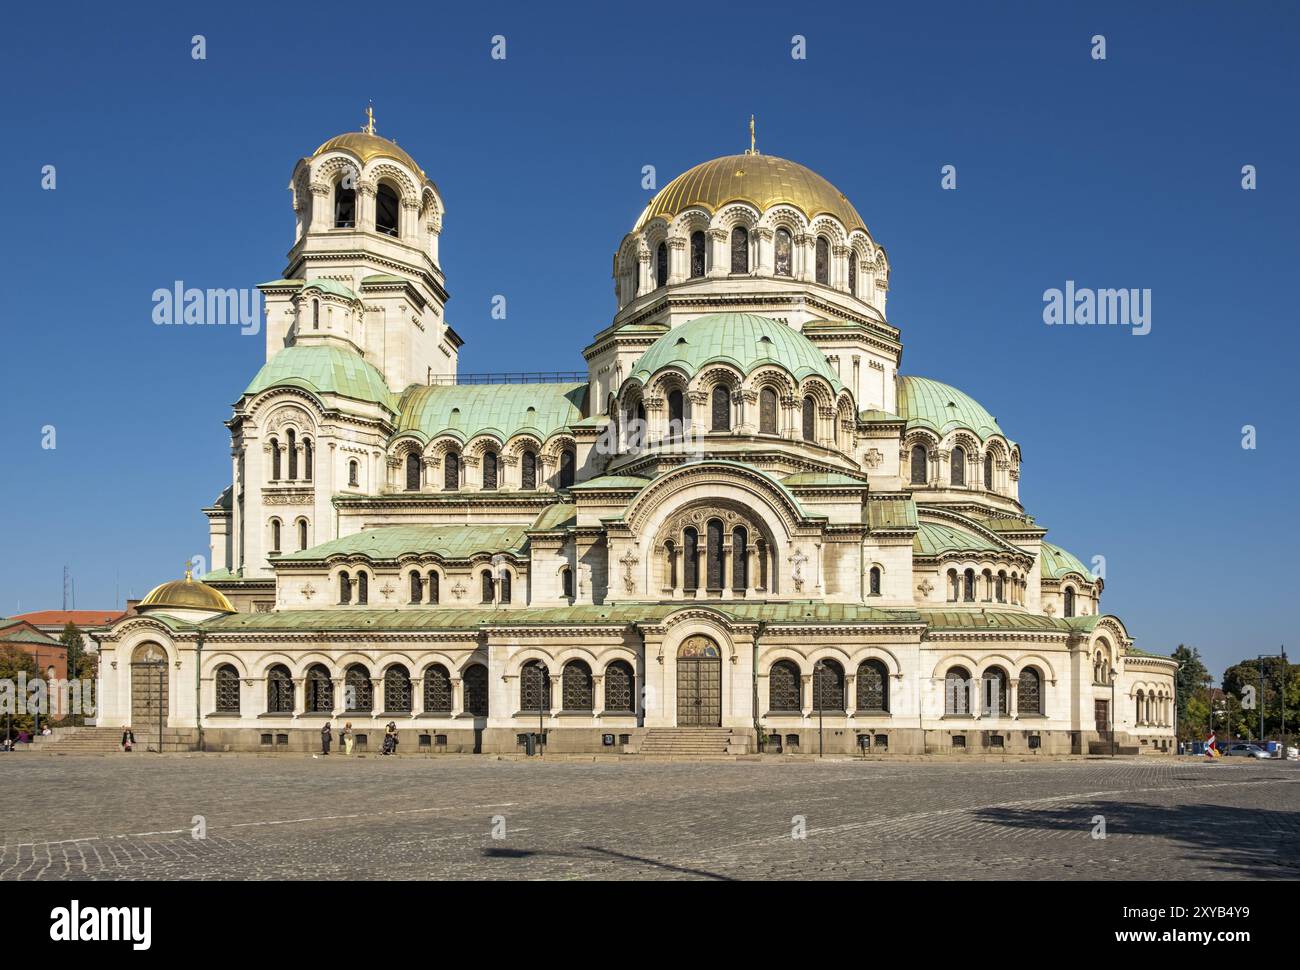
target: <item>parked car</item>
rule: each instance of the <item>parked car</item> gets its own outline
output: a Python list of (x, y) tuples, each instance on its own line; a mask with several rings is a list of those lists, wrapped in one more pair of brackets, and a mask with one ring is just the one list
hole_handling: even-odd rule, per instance
[(1228, 746), (1224, 753), (1225, 756), (1237, 756), (1252, 757), (1258, 759), (1267, 759), (1271, 757), (1266, 750), (1257, 744), (1249, 743), (1235, 743)]

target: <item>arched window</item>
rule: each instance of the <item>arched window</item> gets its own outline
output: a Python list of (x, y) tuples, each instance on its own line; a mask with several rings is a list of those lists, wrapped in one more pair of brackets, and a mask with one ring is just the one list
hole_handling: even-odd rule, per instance
[(779, 433), (778, 398), (776, 391), (769, 387), (765, 387), (760, 391), (759, 402), (759, 411), (760, 417), (759, 428), (760, 434), (770, 434), (775, 435)]
[(525, 451), (521, 458), (521, 489), (526, 490), (534, 490), (537, 486), (537, 457), (534, 451)]
[(716, 384), (712, 392), (712, 431), (717, 432), (729, 431), (731, 426), (731, 397), (729, 388), (722, 384)]
[(423, 584), (421, 574), (417, 571), (413, 571), (409, 573), (410, 593), (410, 604), (420, 604), (423, 600)]
[(990, 453), (985, 455), (984, 464), (984, 486), (986, 490), (993, 490), (994, 486), (994, 460), (992, 454)]
[(949, 668), (945, 676), (945, 715), (969, 715), (971, 711), (970, 684), (970, 674), (965, 668), (959, 667)]
[(738, 527), (733, 530), (732, 537), (732, 586), (734, 590), (746, 590), (749, 584), (748, 567), (748, 533), (744, 527)]
[(809, 395), (804, 397), (802, 404), (802, 439), (810, 442), (815, 441), (816, 433), (815, 419), (816, 407), (813, 397)]
[(459, 489), (460, 470), (459, 463), (459, 456), (453, 452), (448, 452), (444, 458), (444, 490), (455, 491)]
[(281, 454), (279, 442), (276, 438), (270, 439), (271, 457), (271, 481), (278, 481), (281, 477)]
[(491, 570), (484, 569), (481, 573), (481, 602), (485, 604), (491, 604), (494, 602), (495, 586)]
[(312, 481), (314, 472), (314, 451), (312, 441), (305, 437), (303, 441), (304, 463), (304, 481)]
[(399, 236), (399, 199), (393, 188), (386, 184), (380, 184), (376, 193), (376, 231), (394, 237)]
[(1064, 591), (1064, 608), (1063, 613), (1064, 617), (1073, 617), (1075, 614), (1075, 590), (1071, 587), (1067, 587)]
[(691, 591), (698, 589), (698, 533), (694, 527), (688, 527), (684, 532), (683, 562), (684, 566), (684, 590)]
[(706, 237), (704, 231), (695, 231), (690, 238), (690, 278), (702, 278), (705, 274), (705, 254), (706, 250), (705, 241)]
[(332, 714), (334, 706), (333, 683), (327, 668), (320, 664), (314, 664), (308, 671), (305, 683), (305, 708), (308, 713), (317, 713)]
[(792, 236), (786, 228), (778, 228), (775, 233), (774, 246), (775, 276), (792, 277)]
[(355, 460), (349, 461), (348, 484), (351, 487), (359, 487), (359, 463)]
[(857, 254), (851, 249), (848, 256), (848, 286), (850, 294), (857, 297)]
[(340, 180), (335, 189), (334, 228), (354, 228), (356, 217), (356, 193), (354, 188), (345, 187), (344, 180)]
[(505, 604), (510, 603), (512, 594), (512, 576), (509, 570), (503, 569), (499, 578), (499, 602)]
[(288, 442), (287, 446), (288, 458), (288, 479), (292, 481), (296, 480), (298, 476), (298, 471), (297, 442), (296, 433), (293, 429), (289, 429), (287, 433)]
[(966, 467), (966, 453), (964, 447), (959, 446), (952, 448), (950, 463), (950, 481), (953, 486), (963, 486), (967, 483), (965, 479)]
[(845, 681), (843, 668), (835, 660), (823, 660), (814, 665), (813, 682), (813, 711), (844, 713), (845, 709)]
[(474, 664), (466, 668), (463, 677), (464, 703), (465, 712), (478, 717), (487, 717), (489, 712), (488, 673), (486, 666), (479, 664)]
[(594, 692), (591, 671), (586, 662), (574, 660), (564, 665), (562, 672), (562, 710), (569, 711), (590, 712), (594, 707)]
[(414, 452), (408, 452), (405, 459), (406, 490), (413, 491), (421, 490), (421, 464), (419, 455)]
[(363, 570), (359, 570), (356, 576), (357, 600), (358, 605), (364, 605), (368, 603), (368, 573)]
[(440, 664), (433, 664), (426, 668), (424, 676), (424, 713), (442, 714), (447, 715), (453, 711), (454, 690), (448, 670)]
[(339, 601), (340, 605), (347, 605), (351, 603), (352, 595), (352, 584), (349, 574), (345, 571), (339, 573)]
[(346, 669), (344, 679), (344, 707), (348, 713), (368, 713), (373, 711), (374, 703), (374, 686), (367, 668), (360, 664), (353, 664)]
[(747, 274), (749, 270), (749, 248), (748, 231), (744, 226), (738, 226), (733, 229), (731, 236), (731, 274)]
[(927, 480), (928, 455), (925, 446), (917, 444), (911, 450), (911, 484), (924, 484)]
[(1018, 680), (1017, 703), (1017, 714), (1022, 715), (1039, 715), (1043, 714), (1042, 699), (1042, 677), (1035, 668), (1027, 667), (1021, 673)]
[(684, 395), (680, 389), (674, 389), (668, 395), (669, 426), (668, 433), (670, 438), (676, 438), (684, 435)]
[(271, 552), (278, 553), (281, 549), (281, 524), (278, 519), (271, 520)]
[(269, 668), (267, 680), (267, 713), (290, 714), (294, 712), (294, 685), (289, 670), (285, 666), (278, 664)]
[(559, 488), (564, 489), (571, 488), (575, 482), (576, 453), (571, 449), (566, 449), (560, 454), (559, 473)]
[(666, 285), (668, 281), (668, 248), (665, 242), (660, 242), (657, 247), (656, 252), (656, 287), (661, 287)]
[(829, 281), (829, 263), (830, 259), (829, 240), (824, 236), (818, 236), (815, 245), (815, 282), (827, 285)]
[(966, 602), (975, 602), (975, 575), (973, 569), (966, 569), (963, 574), (963, 594), (962, 599)]
[(799, 713), (801, 709), (801, 679), (798, 667), (791, 660), (779, 660), (772, 665), (769, 672), (769, 710), (773, 713)]
[(635, 714), (636, 710), (635, 676), (631, 665), (621, 660), (615, 660), (606, 667), (604, 682), (605, 686), (604, 713)]
[(384, 711), (394, 713), (407, 713), (413, 710), (412, 683), (407, 668), (400, 664), (393, 664), (386, 671), (384, 677)]
[(1006, 674), (1001, 668), (993, 667), (985, 671), (983, 678), (982, 716), (1004, 716), (1008, 714), (1008, 679)]
[(573, 574), (571, 568), (567, 566), (561, 568), (561, 577), (562, 597), (571, 598), (574, 596), (573, 582)]
[(229, 664), (224, 664), (217, 668), (215, 679), (216, 691), (216, 711), (222, 713), (240, 713), (240, 680), (237, 670)]
[(523, 665), (520, 674), (520, 707), (522, 712), (550, 711), (551, 706), (551, 688), (549, 674), (546, 666), (537, 660), (530, 660)]
[(723, 548), (723, 526), (721, 521), (717, 519), (710, 519), (706, 526), (706, 574), (707, 590), (719, 591), (723, 589), (725, 581), (725, 564)]
[(869, 573), (869, 591), (870, 595), (877, 596), (881, 595), (881, 569), (877, 566), (871, 566)]
[(484, 453), (483, 462), (482, 489), (489, 491), (496, 490), (498, 486), (498, 458), (495, 452), (489, 451)]
[(428, 602), (432, 605), (436, 605), (439, 601), (439, 574), (435, 571), (430, 571), (427, 575), (428, 591), (429, 591)]
[(856, 682), (856, 709), (860, 712), (887, 713), (889, 709), (889, 681), (887, 669), (881, 661), (873, 659), (862, 662), (858, 668)]

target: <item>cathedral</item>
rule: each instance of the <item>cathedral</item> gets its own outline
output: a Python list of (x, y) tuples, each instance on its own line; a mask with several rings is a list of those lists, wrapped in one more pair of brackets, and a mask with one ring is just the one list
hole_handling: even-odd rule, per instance
[(324, 725), (350, 724), (360, 750), (376, 750), (386, 725), (396, 723), (402, 753), (748, 754), (1009, 754), (1168, 753), (1173, 745), (1173, 660), (1138, 651), (1120, 618), (1102, 612), (1103, 578), (1057, 544), (1019, 502), (1023, 449), (979, 402), (944, 381), (901, 373), (902, 333), (886, 317), (891, 261), (851, 201), (812, 169), (754, 148), (690, 167), (656, 193), (612, 253), (616, 312), (584, 349), (580, 372), (491, 378), (457, 373), (463, 337), (448, 323), (440, 247), (445, 203), (435, 182), (401, 146), (376, 133), (373, 116), (364, 128), (329, 139), (295, 165), (289, 186), (297, 230), (282, 277), (262, 284), (267, 354), (229, 414), (230, 482), (208, 508), (211, 570), (162, 584), (100, 635), (99, 722), (178, 749), (314, 751)]

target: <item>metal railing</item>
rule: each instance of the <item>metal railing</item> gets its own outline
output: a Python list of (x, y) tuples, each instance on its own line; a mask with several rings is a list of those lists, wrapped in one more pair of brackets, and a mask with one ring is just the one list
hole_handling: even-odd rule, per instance
[(551, 372), (480, 373), (432, 376), (428, 383), (435, 385), (498, 384), (561, 383), (581, 383), (587, 381), (589, 374), (585, 371), (555, 371)]

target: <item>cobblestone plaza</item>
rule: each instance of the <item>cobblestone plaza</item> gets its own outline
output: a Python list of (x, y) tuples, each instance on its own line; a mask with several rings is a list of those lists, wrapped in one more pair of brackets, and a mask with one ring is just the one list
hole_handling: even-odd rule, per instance
[(427, 758), (151, 755), (103, 757), (12, 755), (0, 762), (0, 876), (6, 880), (455, 879), (915, 879), (965, 880), (1294, 879), (1300, 876), (1300, 766), (1292, 763), (1205, 763), (1168, 759), (1031, 762), (781, 761), (523, 761), (460, 757)]

